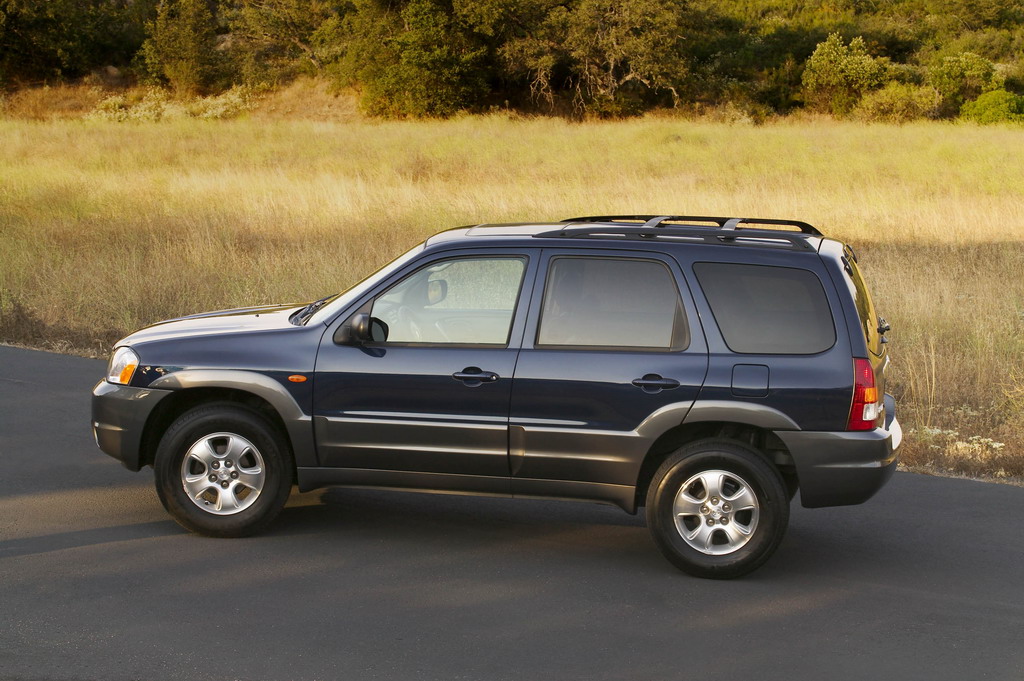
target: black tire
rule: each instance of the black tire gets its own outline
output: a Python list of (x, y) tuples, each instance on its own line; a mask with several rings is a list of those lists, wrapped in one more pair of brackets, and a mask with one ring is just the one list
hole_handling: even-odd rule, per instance
[[(180, 525), (193, 532), (214, 537), (239, 537), (253, 534), (265, 528), (282, 509), (290, 493), (294, 468), (290, 450), (279, 432), (258, 412), (233, 403), (212, 403), (197, 407), (180, 416), (165, 432), (156, 451), (154, 464), (156, 489), (163, 506)], [(209, 442), (214, 464), (206, 464), (193, 458), (189, 462), (191, 477), (209, 478), (206, 473), (216, 477), (227, 470), (232, 477), (205, 485), (210, 488), (194, 501), (186, 490), (185, 458), (191, 448)], [(226, 451), (231, 442), (244, 451), (232, 461), (233, 454), (215, 452), (222, 441)], [(250, 498), (256, 488), (242, 484), (245, 479), (258, 479), (257, 470), (262, 470), (263, 477), (255, 496)], [(222, 509), (218, 509), (222, 486), (229, 491), (234, 506), (225, 501)], [(193, 489), (206, 484), (200, 480)]]
[[(681, 570), (697, 577), (724, 579), (739, 577), (756, 569), (768, 559), (782, 541), (789, 520), (789, 495), (781, 474), (755, 450), (741, 443), (725, 440), (701, 440), (683, 447), (668, 456), (656, 472), (647, 493), (646, 512), (648, 526), (658, 547), (668, 560)], [(722, 486), (723, 491), (715, 504), (711, 504), (712, 496), (702, 484), (705, 479)], [(739, 500), (747, 510), (736, 510), (729, 503), (730, 499)], [(756, 504), (743, 501), (756, 498)], [(690, 543), (701, 545), (700, 551)], [(683, 496), (684, 484), (688, 495)]]

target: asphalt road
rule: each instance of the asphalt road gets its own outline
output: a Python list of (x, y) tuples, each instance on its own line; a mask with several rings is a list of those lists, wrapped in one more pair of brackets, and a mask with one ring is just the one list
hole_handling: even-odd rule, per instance
[(152, 470), (132, 474), (94, 447), (89, 427), (89, 391), (105, 367), (99, 361), (0, 347), (0, 679), (191, 679), (547, 679), (758, 680), (1024, 679), (1024, 488), (899, 473), (877, 497), (861, 507), (807, 510), (795, 505), (789, 533), (773, 560), (754, 574), (733, 582), (704, 581), (679, 573), (656, 551), (641, 520), (610, 507), (580, 503), (495, 499), (336, 489), (294, 496), (269, 533), (249, 540), (217, 540), (188, 535), (166, 516), (152, 488)]

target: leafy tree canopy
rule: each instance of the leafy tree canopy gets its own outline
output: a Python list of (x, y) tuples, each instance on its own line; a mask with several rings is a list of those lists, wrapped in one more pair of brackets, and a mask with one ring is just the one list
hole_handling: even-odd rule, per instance
[(958, 116), (964, 105), (995, 89), (1024, 95), (1024, 3), (1015, 0), (0, 0), (0, 86), (9, 87), (82, 77), (111, 64), (142, 78), (159, 81), (182, 93), (210, 93), (237, 83), (276, 85), (303, 73), (319, 75), (358, 92), (366, 112), (381, 116), (441, 116), (505, 106), (570, 115), (628, 115), (659, 107), (703, 108), (724, 105), (757, 116), (804, 106), (842, 116), (855, 115), (884, 120), (917, 116)]

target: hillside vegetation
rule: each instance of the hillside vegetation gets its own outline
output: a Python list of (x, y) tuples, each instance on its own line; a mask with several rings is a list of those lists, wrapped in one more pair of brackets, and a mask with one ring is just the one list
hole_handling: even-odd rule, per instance
[(129, 125), (98, 121), (0, 123), (0, 341), (103, 356), (118, 337), (153, 321), (204, 310), (283, 301), (306, 301), (345, 288), (428, 235), (458, 225), (489, 221), (552, 220), (601, 213), (725, 214), (804, 219), (856, 246), (880, 311), (892, 324), (893, 389), (900, 401), (900, 419), (911, 433), (904, 458), (909, 464), (998, 477), (1024, 477), (1024, 181), (1019, 151), (1024, 145), (1024, 129), (928, 123), (893, 126), (821, 121), (731, 125), (663, 118), (583, 123), (493, 115), (421, 122), (200, 121), (185, 119)]
[(977, 122), (1024, 121), (1024, 7), (1019, 0), (531, 0), (46, 0), (0, 0), (0, 87), (14, 89), (79, 79), (113, 89), (136, 83), (162, 86), (179, 98), (218, 94), (232, 88), (275, 88), (301, 75), (318, 77), (357, 93), (364, 113), (382, 117), (447, 117), (461, 111), (516, 110), (574, 116), (623, 117), (659, 108), (701, 112), (726, 107), (756, 120), (801, 108), (864, 119), (895, 122), (924, 118), (967, 118)]

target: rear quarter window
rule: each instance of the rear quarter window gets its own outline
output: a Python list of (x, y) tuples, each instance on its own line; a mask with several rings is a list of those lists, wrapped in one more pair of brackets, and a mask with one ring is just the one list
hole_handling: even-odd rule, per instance
[(848, 287), (854, 300), (858, 316), (866, 341), (868, 349), (875, 355), (882, 355), (883, 349), (878, 328), (879, 324), (875, 309), (864, 279), (855, 258), (853, 258), (851, 252), (843, 257), (842, 262)]
[(820, 279), (812, 271), (796, 268), (742, 264), (705, 262), (694, 264), (694, 271), (726, 344), (733, 352), (748, 354), (814, 354), (827, 350), (835, 344), (836, 334), (831, 311)]

